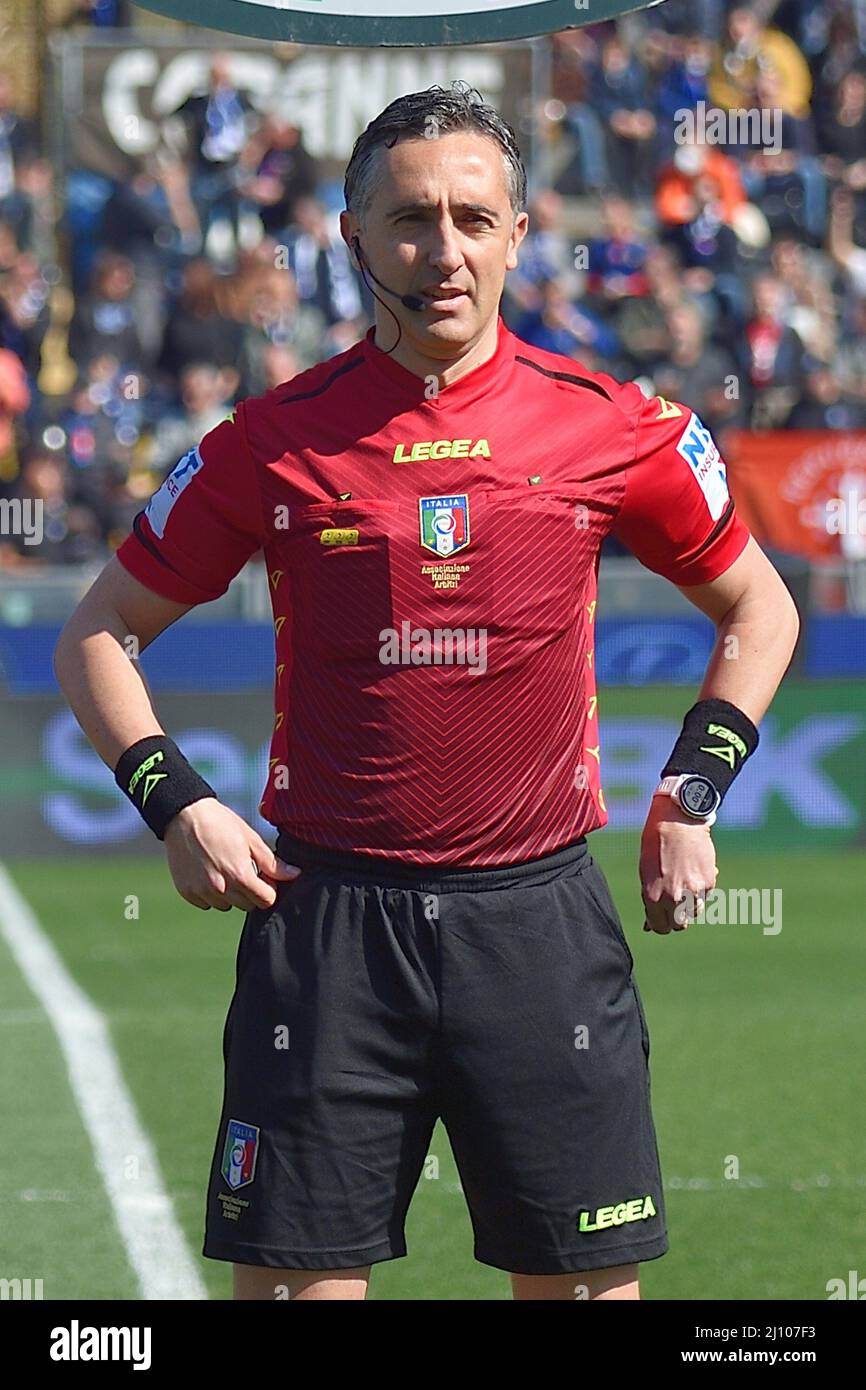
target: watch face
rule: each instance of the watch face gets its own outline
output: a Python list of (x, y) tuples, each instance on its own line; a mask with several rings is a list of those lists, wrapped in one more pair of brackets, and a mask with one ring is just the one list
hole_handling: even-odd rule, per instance
[(700, 817), (708, 816), (716, 809), (719, 799), (719, 794), (714, 786), (708, 780), (694, 775), (682, 784), (679, 791), (679, 797), (684, 810), (693, 816)]

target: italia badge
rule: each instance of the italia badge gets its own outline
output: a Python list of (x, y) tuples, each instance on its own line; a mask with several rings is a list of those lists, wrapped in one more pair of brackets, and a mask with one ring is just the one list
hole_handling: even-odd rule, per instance
[(254, 1177), (260, 1129), (234, 1120), (229, 1120), (221, 1168), (221, 1173), (230, 1189), (236, 1190), (252, 1182)]
[(423, 546), (441, 557), (451, 556), (469, 545), (469, 511), (468, 494), (419, 498), (420, 539)]

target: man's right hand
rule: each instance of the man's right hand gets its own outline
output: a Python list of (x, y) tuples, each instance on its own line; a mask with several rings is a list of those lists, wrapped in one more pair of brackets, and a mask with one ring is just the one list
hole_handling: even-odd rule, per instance
[(246, 911), (273, 906), (277, 896), (276, 889), (266, 880), (293, 881), (302, 870), (280, 860), (253, 829), (239, 816), (213, 796), (190, 804), (171, 819), (164, 836), (168, 865), (177, 891), (187, 901), (203, 910), (213, 907), (223, 912), (236, 907)]

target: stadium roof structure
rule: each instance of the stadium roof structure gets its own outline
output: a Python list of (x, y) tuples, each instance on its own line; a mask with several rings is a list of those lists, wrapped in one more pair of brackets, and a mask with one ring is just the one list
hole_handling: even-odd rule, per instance
[(526, 38), (579, 27), (657, 4), (664, 0), (562, 0), (138, 0), (143, 8), (200, 26), (282, 42), (355, 47), (412, 47), (469, 45)]

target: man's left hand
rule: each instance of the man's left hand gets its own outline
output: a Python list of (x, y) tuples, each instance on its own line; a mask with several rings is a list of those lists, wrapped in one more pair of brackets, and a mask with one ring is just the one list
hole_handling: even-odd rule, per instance
[(687, 816), (670, 797), (660, 795), (653, 798), (642, 836), (639, 872), (645, 915), (644, 929), (662, 934), (685, 930), (689, 924), (688, 909), (700, 914), (707, 894), (715, 887), (718, 871), (710, 827)]

